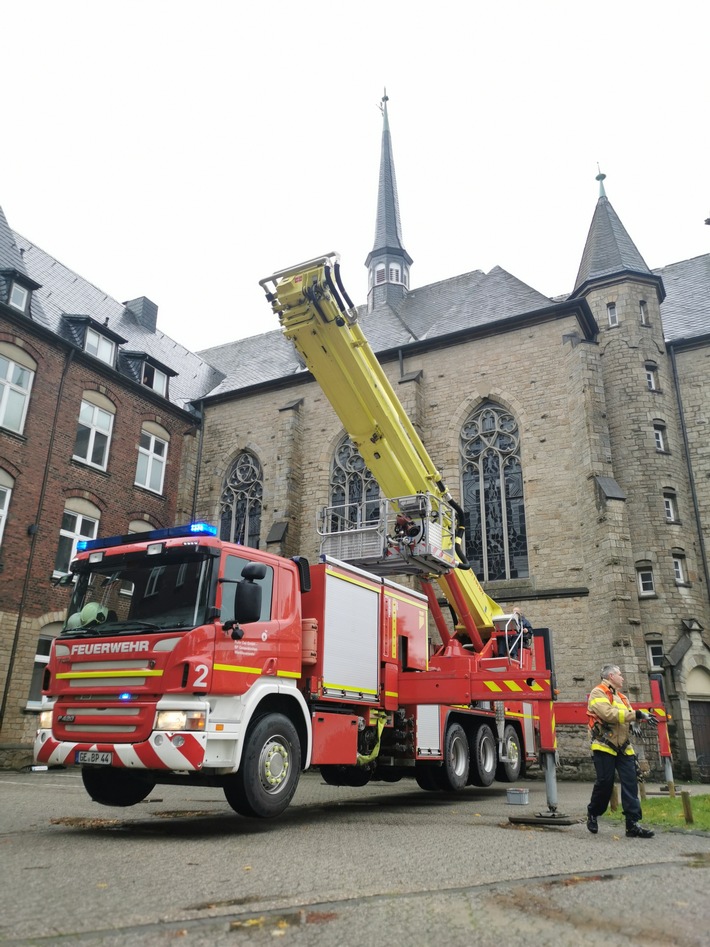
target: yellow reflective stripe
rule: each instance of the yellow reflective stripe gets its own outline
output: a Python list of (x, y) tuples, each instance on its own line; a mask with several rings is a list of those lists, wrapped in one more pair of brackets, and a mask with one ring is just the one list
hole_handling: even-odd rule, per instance
[(98, 678), (146, 677), (158, 677), (163, 675), (163, 670), (135, 669), (127, 669), (123, 670), (117, 670), (72, 672), (58, 673), (56, 679), (75, 679)]
[(388, 697), (397, 699), (398, 697), (398, 692), (385, 691), (385, 696)]
[[(623, 724), (626, 716), (626, 709), (622, 706), (618, 708), (618, 720), (619, 724)], [(619, 705), (614, 705), (617, 706)]]
[(505, 688), (514, 693), (533, 691), (544, 691), (543, 685), (535, 681), (528, 685), (522, 686), (518, 682), (510, 680), (504, 680), (500, 682), (492, 680), (483, 682), (486, 687), (491, 691), (495, 693), (501, 693)]
[(356, 693), (377, 695), (377, 690), (361, 688), (357, 686), (337, 684), (330, 682), (324, 682), (323, 687), (337, 690), (354, 692)]
[(326, 574), (338, 578), (342, 580), (369, 590), (379, 594), (382, 587), (373, 585), (365, 581), (360, 580), (356, 577), (344, 574), (327, 567)]
[[(262, 669), (253, 667), (243, 666), (235, 666), (223, 664), (213, 664), (214, 670), (262, 676)], [(302, 673), (282, 670), (277, 670), (276, 675), (263, 675), (266, 676), (271, 676), (300, 679)]]
[(612, 702), (609, 701), (608, 698), (604, 697), (599, 697), (591, 700), (590, 703), (592, 705), (598, 703), (606, 703), (612, 705)]

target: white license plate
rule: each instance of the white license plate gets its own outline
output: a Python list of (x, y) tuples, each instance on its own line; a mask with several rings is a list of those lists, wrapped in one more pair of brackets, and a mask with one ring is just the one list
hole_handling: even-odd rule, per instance
[(113, 761), (113, 755), (111, 752), (89, 751), (77, 751), (76, 756), (76, 763), (84, 764), (103, 765), (111, 765)]

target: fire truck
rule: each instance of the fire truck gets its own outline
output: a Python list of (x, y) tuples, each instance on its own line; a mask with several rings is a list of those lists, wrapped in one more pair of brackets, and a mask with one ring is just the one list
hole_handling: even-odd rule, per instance
[[(330, 254), (262, 280), (268, 301), (380, 485), (382, 498), (375, 516), (366, 517), (333, 506), (322, 511), (320, 561), (282, 557), (219, 539), (214, 527), (203, 523), (82, 542), (63, 582), (73, 590), (64, 629), (53, 643), (42, 687), (46, 702), (34, 746), (37, 764), (80, 767), (84, 786), (94, 801), (111, 806), (131, 806), (146, 798), (157, 783), (221, 787), (230, 806), (241, 815), (266, 819), (280, 815), (292, 800), (302, 771), (316, 766), (328, 784), (353, 786), (412, 777), (423, 790), (452, 792), (520, 778), (529, 763), (540, 761), (547, 786), (548, 819), (557, 817), (554, 654), (548, 629), (528, 631), (485, 593), (465, 559), (461, 509), (451, 496), (364, 337), (342, 283), (336, 255)], [(431, 645), (430, 622), (434, 621), (441, 644)]]

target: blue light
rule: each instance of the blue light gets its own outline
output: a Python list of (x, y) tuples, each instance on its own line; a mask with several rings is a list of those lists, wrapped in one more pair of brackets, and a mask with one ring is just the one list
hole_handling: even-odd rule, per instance
[(197, 535), (210, 536), (217, 536), (217, 527), (204, 522), (195, 522), (189, 524), (159, 529), (133, 534), (120, 535), (90, 540), (80, 540), (77, 544), (77, 552), (101, 549), (123, 545), (141, 543), (149, 543), (167, 539), (186, 537)]
[(131, 693), (127, 692), (123, 692), (118, 695), (118, 699), (123, 701), (127, 701), (131, 700), (133, 695)]

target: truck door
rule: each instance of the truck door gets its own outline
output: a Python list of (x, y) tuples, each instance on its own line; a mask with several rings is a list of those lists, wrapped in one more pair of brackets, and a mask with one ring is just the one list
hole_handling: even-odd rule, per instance
[[(234, 694), (244, 693), (263, 674), (278, 676), (279, 668), (283, 663), (283, 644), (279, 638), (283, 623), (275, 604), (277, 600), (277, 574), (273, 566), (265, 563), (265, 578), (254, 580), (261, 588), (261, 613), (258, 620), (218, 633), (215, 648), (213, 686), (214, 692)], [(242, 571), (252, 560), (237, 555), (225, 554), (222, 558), (217, 603), (220, 610), (222, 623), (234, 618), (235, 593), (238, 582), (242, 581)]]

